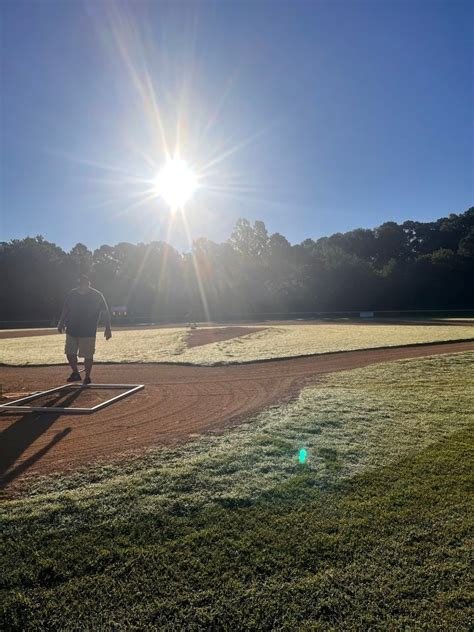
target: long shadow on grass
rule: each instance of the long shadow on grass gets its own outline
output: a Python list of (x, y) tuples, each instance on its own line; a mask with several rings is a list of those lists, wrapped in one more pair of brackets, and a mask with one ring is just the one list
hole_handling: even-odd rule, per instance
[[(62, 413), (27, 413), (0, 433), (0, 489), (2, 489), (44, 456), (52, 447), (71, 432), (71, 428), (66, 428), (59, 432), (42, 448), (13, 468), (20, 455), (54, 424)], [(61, 406), (66, 407), (72, 404), (80, 394), (80, 389), (75, 389), (67, 398), (61, 393), (54, 396), (49, 405), (53, 406), (61, 400)]]

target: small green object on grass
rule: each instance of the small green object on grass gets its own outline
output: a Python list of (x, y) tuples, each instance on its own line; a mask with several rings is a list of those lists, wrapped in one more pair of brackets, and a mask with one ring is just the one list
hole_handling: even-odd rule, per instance
[(307, 456), (307, 450), (303, 448), (299, 450), (299, 461), (302, 465), (303, 464), (306, 462)]

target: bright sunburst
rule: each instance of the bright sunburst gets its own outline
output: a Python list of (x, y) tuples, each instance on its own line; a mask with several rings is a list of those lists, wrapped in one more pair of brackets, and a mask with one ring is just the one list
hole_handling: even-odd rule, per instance
[(180, 158), (176, 157), (169, 160), (155, 178), (154, 183), (154, 188), (155, 194), (163, 199), (168, 206), (172, 209), (182, 208), (190, 199), (198, 187), (198, 179), (196, 175), (185, 162)]

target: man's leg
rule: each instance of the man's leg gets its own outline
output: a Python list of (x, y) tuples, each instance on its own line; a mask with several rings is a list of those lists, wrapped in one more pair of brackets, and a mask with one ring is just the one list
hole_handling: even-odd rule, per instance
[(69, 364), (72, 370), (72, 373), (67, 380), (69, 382), (80, 381), (80, 375), (78, 371), (78, 339), (68, 334), (66, 335), (65, 352), (66, 356)]
[(85, 380), (91, 379), (90, 378), (90, 376), (93, 364), (93, 357), (89, 358), (85, 358), (84, 360), (85, 374)]
[(77, 355), (67, 354), (67, 359), (70, 366), (73, 372), (77, 373), (78, 371), (78, 359)]
[(91, 382), (90, 376), (93, 364), (93, 359), (95, 351), (95, 337), (90, 337), (86, 338), (79, 338), (79, 356), (84, 358), (85, 375), (83, 382), (86, 385)]

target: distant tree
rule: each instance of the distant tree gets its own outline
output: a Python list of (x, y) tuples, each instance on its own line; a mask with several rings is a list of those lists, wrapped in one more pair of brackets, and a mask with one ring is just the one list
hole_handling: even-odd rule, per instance
[(474, 260), (474, 228), (471, 228), (467, 234), (459, 241), (458, 254), (463, 257), (470, 258)]
[(387, 222), (376, 228), (374, 232), (376, 253), (375, 256), (377, 265), (382, 266), (388, 262), (391, 258), (400, 259), (404, 259), (408, 251), (407, 236), (402, 227), (395, 222)]
[(369, 229), (358, 228), (344, 234), (342, 244), (345, 251), (355, 255), (365, 261), (374, 261), (377, 255), (377, 242), (376, 237), (373, 231)]
[(93, 261), (93, 257), (92, 253), (85, 245), (81, 243), (77, 243), (70, 251), (70, 258), (74, 265), (76, 270), (76, 275), (83, 274), (90, 274), (92, 266)]
[(264, 223), (261, 221), (255, 221), (253, 227), (247, 219), (239, 219), (237, 222), (229, 240), (229, 244), (238, 252), (243, 255), (254, 257), (258, 257), (266, 254), (268, 247), (268, 233)]
[(181, 254), (165, 242), (103, 244), (92, 253), (84, 244), (76, 244), (68, 253), (40, 236), (0, 243), (0, 321), (53, 321), (59, 314), (65, 295), (75, 283), (78, 273), (87, 272), (112, 305), (127, 305), (129, 314), (146, 319), (174, 320), (192, 312), (195, 318), (225, 318), (264, 313), (305, 311), (379, 309), (474, 308), (474, 206), (463, 213), (428, 222), (406, 221), (402, 224), (387, 222), (372, 230), (360, 228), (293, 245), (279, 232), (269, 236), (264, 222), (239, 219), (228, 242), (219, 244), (204, 238), (195, 241), (190, 252)]
[(23, 321), (53, 319), (60, 311), (65, 292), (69, 289), (72, 275), (70, 266), (66, 255), (62, 249), (38, 235), (34, 237), (2, 244), (1, 254), (2, 260), (2, 284), (4, 288), (6, 300), (2, 303), (0, 315), (1, 320), (14, 320)]

